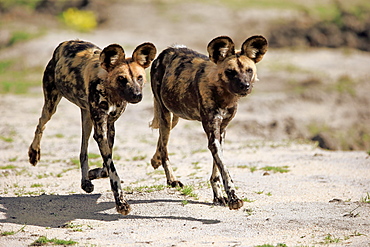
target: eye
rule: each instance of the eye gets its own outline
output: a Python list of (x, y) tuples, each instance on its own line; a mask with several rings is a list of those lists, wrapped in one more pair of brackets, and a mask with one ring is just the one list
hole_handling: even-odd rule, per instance
[(253, 73), (253, 69), (251, 68), (249, 68), (245, 71), (250, 74)]
[(141, 75), (139, 75), (137, 79), (139, 81), (137, 82), (142, 82), (143, 80), (143, 76)]
[(237, 74), (238, 73), (234, 70), (232, 69), (228, 69), (226, 70), (225, 71), (225, 75), (229, 78), (234, 78)]
[(127, 85), (128, 80), (124, 77), (122, 76), (118, 76), (117, 79), (118, 82), (125, 85), (126, 83)]

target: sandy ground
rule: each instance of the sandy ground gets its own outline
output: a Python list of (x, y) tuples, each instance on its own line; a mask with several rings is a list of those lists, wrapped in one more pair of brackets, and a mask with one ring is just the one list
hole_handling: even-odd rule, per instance
[[(27, 95), (0, 95), (0, 168), (0, 233), (15, 232), (10, 235), (0, 237), (0, 246), (27, 246), (41, 236), (79, 242), (78, 246), (249, 246), (284, 243), (288, 246), (370, 246), (370, 204), (361, 202), (370, 193), (370, 157), (365, 151), (324, 151), (311, 142), (285, 140), (287, 130), (301, 138), (300, 126), (318, 119), (339, 127), (357, 120), (356, 116), (368, 112), (368, 100), (360, 104), (337, 103), (339, 99), (314, 90), (308, 100), (289, 92), (289, 81), (318, 76), (328, 85), (344, 74), (362, 81), (369, 76), (370, 55), (362, 52), (322, 49), (270, 50), (258, 67), (260, 83), (256, 84), (253, 94), (241, 100), (238, 114), (228, 128), (224, 152), (231, 175), (237, 187), (237, 195), (247, 201), (238, 212), (212, 205), (212, 194), (209, 182), (212, 160), (200, 123), (182, 120), (171, 133), (169, 152), (177, 176), (184, 184), (192, 186), (196, 197), (186, 196), (176, 189), (164, 188), (149, 190), (166, 183), (163, 169), (154, 170), (150, 165), (150, 159), (154, 153), (158, 135), (157, 130), (151, 130), (148, 125), (152, 117), (152, 98), (149, 85), (145, 88), (144, 100), (136, 105), (131, 105), (117, 122), (114, 155), (116, 166), (124, 187), (130, 187), (125, 194), (133, 209), (129, 215), (123, 216), (116, 213), (108, 179), (94, 180), (95, 191), (87, 195), (80, 187), (80, 172), (76, 162), (79, 155), (81, 126), (79, 108), (63, 99), (57, 112), (47, 126), (41, 143), (42, 161), (34, 168), (28, 162), (27, 152), (38, 120), (43, 102), (40, 86)], [(255, 21), (254, 29), (244, 30), (235, 26), (231, 17), (237, 17), (247, 24), (262, 14), (257, 11), (225, 11), (217, 5), (208, 8), (209, 12), (202, 12), (203, 6), (194, 3), (185, 13), (170, 23), (162, 18), (173, 18), (183, 6), (178, 6), (170, 10), (154, 9), (147, 4), (131, 5), (111, 9), (117, 23), (110, 23), (93, 33), (88, 34), (60, 31), (15, 47), (0, 55), (2, 59), (24, 55), (24, 63), (34, 66), (46, 64), (55, 46), (61, 41), (78, 37), (96, 43), (101, 47), (114, 42), (122, 43), (130, 53), (137, 44), (147, 41), (155, 42), (159, 50), (173, 43), (183, 43), (202, 52), (211, 38), (224, 34), (234, 37), (238, 45), (246, 38), (262, 28), (267, 23)], [(101, 159), (94, 156), (99, 153), (96, 143), (90, 140), (91, 166), (101, 165)], [(271, 19), (277, 16), (294, 17), (294, 13), (267, 10), (266, 15)], [(287, 167), (287, 173), (265, 172), (262, 167)], [(156, 30), (150, 28), (144, 32), (149, 20), (160, 24)], [(278, 70), (292, 64), (300, 69), (291, 72)], [(147, 14), (146, 19), (136, 15), (143, 7)], [(186, 20), (192, 20), (192, 26), (178, 26)], [(131, 22), (119, 21), (117, 16), (135, 21)], [(128, 15), (117, 15), (124, 10)], [(113, 28), (122, 25), (122, 31)], [(277, 128), (265, 128), (271, 125)]]
[[(42, 159), (36, 168), (28, 164), (27, 148), (31, 140), (42, 102), (42, 95), (28, 96), (2, 96), (0, 102), (2, 119), (6, 119), (1, 131), (12, 133), (13, 142), (2, 142), (0, 156), (2, 165), (12, 164), (15, 168), (1, 170), (0, 191), (0, 226), (1, 232), (23, 230), (13, 235), (0, 237), (0, 246), (26, 246), (41, 236), (77, 241), (79, 246), (247, 246), (284, 243), (289, 246), (320, 245), (326, 242), (329, 235), (332, 240), (339, 239), (335, 245), (352, 246), (370, 246), (370, 204), (359, 202), (369, 190), (369, 156), (364, 152), (324, 151), (309, 143), (297, 143), (289, 141), (272, 142), (241, 135), (237, 125), (231, 126), (228, 130), (224, 153), (240, 197), (250, 200), (238, 212), (222, 207), (215, 207), (211, 204), (212, 196), (208, 181), (211, 170), (211, 155), (206, 149), (206, 140), (199, 123), (182, 120), (172, 133), (170, 145), (171, 160), (181, 181), (187, 185), (192, 185), (198, 198), (183, 196), (177, 189), (167, 188), (152, 192), (140, 192), (137, 188), (141, 186), (165, 185), (165, 178), (162, 167), (155, 172), (148, 163), (155, 149), (157, 132), (147, 127), (151, 117), (151, 97), (147, 87), (145, 100), (137, 105), (130, 105), (117, 124), (117, 137), (115, 147), (116, 166), (123, 182), (123, 187), (130, 186), (134, 189), (126, 195), (132, 207), (132, 212), (126, 217), (115, 212), (113, 199), (107, 178), (95, 181), (95, 192), (86, 195), (79, 187), (80, 173), (73, 161), (78, 158), (80, 136), (79, 109), (65, 100), (61, 103), (57, 112), (47, 126), (42, 143)], [(267, 166), (288, 167), (288, 173), (266, 173), (261, 169)], [(91, 140), (90, 153), (98, 154), (97, 145)], [(249, 167), (255, 167), (253, 173)], [(249, 103), (247, 98), (242, 103)], [(99, 161), (100, 157), (92, 160)]]

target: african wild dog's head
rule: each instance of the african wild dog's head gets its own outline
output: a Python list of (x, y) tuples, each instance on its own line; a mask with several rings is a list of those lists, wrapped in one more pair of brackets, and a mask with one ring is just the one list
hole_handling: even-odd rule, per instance
[(247, 39), (243, 44), (240, 52), (235, 53), (235, 47), (233, 42), (228, 36), (222, 36), (214, 39), (210, 42), (207, 48), (209, 54), (210, 60), (217, 64), (219, 78), (226, 84), (229, 91), (234, 94), (240, 96), (245, 96), (251, 92), (254, 82), (258, 81), (255, 64), (259, 62), (263, 57), (267, 50), (268, 44), (266, 39), (262, 36), (253, 36)]
[(101, 67), (108, 72), (104, 83), (108, 93), (113, 96), (119, 97), (130, 103), (137, 103), (141, 101), (142, 97), (142, 88), (146, 80), (145, 68), (149, 67), (156, 54), (156, 49), (154, 45), (150, 43), (144, 43), (138, 46), (137, 46), (133, 53), (132, 58), (125, 58), (125, 53), (122, 47), (117, 44), (110, 45), (104, 48), (100, 55), (100, 59)]

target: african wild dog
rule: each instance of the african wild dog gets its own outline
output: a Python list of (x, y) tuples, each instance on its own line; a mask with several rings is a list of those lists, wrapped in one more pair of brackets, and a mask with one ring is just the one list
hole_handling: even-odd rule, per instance
[[(151, 69), (151, 84), (154, 95), (154, 118), (151, 125), (154, 128), (159, 128), (159, 137), (156, 152), (151, 160), (151, 164), (155, 168), (163, 165), (166, 175), (168, 184), (172, 186), (182, 186), (181, 182), (177, 181), (168, 158), (167, 146), (169, 139), (170, 130), (174, 128), (180, 118), (200, 121), (208, 138), (208, 145), (213, 157), (213, 170), (210, 180), (214, 195), (214, 204), (219, 205), (228, 205), (230, 209), (239, 209), (244, 204), (235, 194), (235, 186), (224, 163), (222, 155), (222, 145), (224, 137), (225, 129), (236, 113), (238, 99), (250, 93), (254, 82), (258, 80), (256, 72), (256, 63), (262, 59), (267, 50), (267, 40), (262, 36), (253, 36), (247, 39), (243, 44), (240, 52), (235, 53), (233, 41), (228, 37), (222, 36), (214, 39), (209, 43), (207, 49), (209, 54), (209, 58), (192, 50), (182, 47), (171, 47), (164, 50), (153, 62)], [(220, 173), (222, 178), (227, 198), (222, 196)]]
[[(40, 159), (40, 143), (45, 125), (54, 113), (60, 100), (64, 97), (81, 108), (82, 124), (82, 139), (80, 155), (81, 173), (82, 171), (81, 188), (90, 194), (94, 189), (91, 180), (99, 178), (109, 177), (116, 204), (116, 208), (118, 212), (125, 215), (129, 213), (130, 207), (123, 197), (119, 178), (112, 159), (112, 152), (115, 134), (114, 124), (124, 111), (128, 103), (139, 103), (142, 98), (142, 87), (145, 82), (145, 68), (149, 67), (156, 54), (156, 47), (150, 43), (144, 43), (136, 47), (131, 58), (126, 58), (123, 48), (117, 44), (111, 44), (102, 50), (94, 44), (84, 41), (74, 40), (61, 43), (55, 50), (45, 70), (43, 78), (44, 103), (33, 141), (29, 148), (29, 162), (35, 166)], [(94, 138), (98, 145), (104, 163), (103, 168), (96, 168), (89, 171), (87, 151), (89, 137), (94, 126)]]

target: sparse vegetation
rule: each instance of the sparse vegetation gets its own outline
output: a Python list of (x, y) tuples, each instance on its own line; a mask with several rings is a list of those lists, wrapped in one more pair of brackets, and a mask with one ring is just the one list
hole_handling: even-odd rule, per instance
[(188, 200), (182, 200), (181, 202), (183, 206), (187, 205), (189, 203)]
[(7, 45), (10, 46), (11, 46), (17, 43), (26, 41), (32, 39), (41, 35), (42, 34), (34, 33), (30, 33), (26, 31), (20, 30), (19, 31), (15, 31), (13, 32), (9, 41)]
[(40, 86), (40, 76), (42, 73), (42, 68), (40, 67), (27, 68), (23, 65), (17, 65), (16, 60), (4, 60), (0, 62), (0, 93), (4, 94), (5, 93), (22, 94), (27, 93), (30, 87), (36, 86)]
[(268, 244), (258, 245), (254, 247), (287, 247), (287, 245), (282, 243), (278, 243), (277, 245)]
[(251, 216), (253, 212), (254, 211), (250, 208), (246, 208), (242, 210), (244, 211), (242, 212), (244, 212), (248, 215), (246, 216)]
[(13, 170), (11, 169), (15, 169), (18, 167), (14, 165), (7, 165), (5, 166), (0, 166), (0, 169), (4, 170), (8, 169)]
[(288, 166), (280, 166), (282, 167), (276, 166), (264, 166), (266, 167), (262, 167), (261, 170), (274, 172), (275, 173), (286, 173), (290, 171), (288, 168), (290, 167)]
[(147, 157), (147, 155), (139, 155), (132, 157), (132, 160), (135, 161), (141, 161), (146, 159)]
[(71, 222), (66, 223), (68, 224), (63, 225), (63, 228), (66, 228), (70, 229), (74, 232), (80, 232), (84, 231), (82, 229), (82, 225), (77, 225)]
[(370, 203), (370, 194), (368, 191), (367, 194), (359, 200), (361, 201), (359, 202), (366, 203)]
[(356, 82), (349, 76), (348, 75), (344, 75), (340, 77), (339, 78), (335, 85), (334, 84), (334, 89), (341, 94), (348, 94), (352, 96), (356, 96), (355, 86)]
[(245, 169), (249, 169), (252, 173), (258, 170), (257, 166), (243, 165), (238, 165), (237, 168)]
[(194, 192), (194, 186), (190, 185), (185, 185), (185, 186), (181, 188), (182, 187), (177, 187), (177, 190), (181, 192), (181, 194), (187, 196), (192, 197), (197, 200), (198, 199), (198, 195), (195, 193)]
[(243, 198), (242, 201), (250, 203), (256, 201), (251, 199), (246, 198)]
[(335, 235), (329, 234), (327, 234), (324, 239), (324, 242), (321, 243), (325, 244), (338, 243), (342, 241), (343, 240), (339, 238), (334, 236)]
[(147, 193), (151, 193), (151, 192), (164, 190), (164, 189), (168, 187), (164, 185), (153, 185), (149, 186), (141, 186), (135, 187), (127, 186), (122, 188), (124, 192), (125, 191), (131, 194), (135, 192)]
[(40, 237), (32, 243), (31, 244), (30, 246), (41, 246), (50, 244), (55, 245), (74, 245), (78, 244), (78, 242), (70, 240), (63, 240), (54, 238), (50, 239), (49, 240), (46, 236), (42, 236)]
[(38, 183), (34, 183), (36, 184), (33, 184), (29, 187), (33, 188), (36, 188), (43, 187), (43, 185)]
[(1, 235), (2, 236), (8, 236), (18, 234), (16, 233), (24, 231), (24, 229), (26, 226), (27, 225), (23, 225), (19, 230), (15, 231), (7, 231), (1, 232), (0, 236)]

